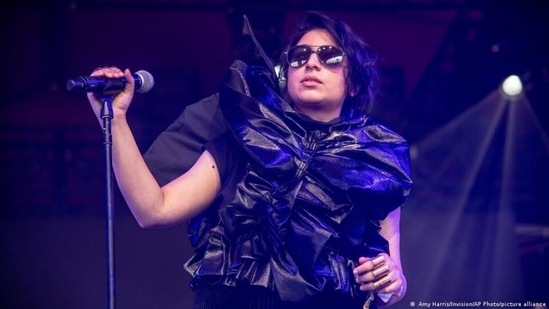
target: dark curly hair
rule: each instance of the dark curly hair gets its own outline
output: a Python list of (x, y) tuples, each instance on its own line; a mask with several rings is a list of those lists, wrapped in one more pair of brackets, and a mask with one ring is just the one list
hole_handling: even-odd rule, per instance
[[(313, 11), (305, 15), (300, 21), (296, 30), (293, 35), (289, 38), (289, 42), (284, 51), (296, 45), (301, 38), (308, 32), (315, 29), (322, 29), (327, 31), (335, 41), (337, 45), (343, 49), (347, 58), (348, 67), (345, 78), (348, 93), (342, 109), (342, 116), (352, 118), (370, 113), (375, 101), (375, 97), (379, 87), (379, 78), (376, 65), (377, 55), (368, 44), (365, 43), (356, 32), (343, 22), (333, 19), (322, 13)], [(283, 52), (278, 60), (281, 66), (279, 76), (284, 79), (287, 79), (288, 65)], [(287, 87), (282, 87), (283, 92), (287, 97)], [(350, 94), (355, 91), (354, 95)]]

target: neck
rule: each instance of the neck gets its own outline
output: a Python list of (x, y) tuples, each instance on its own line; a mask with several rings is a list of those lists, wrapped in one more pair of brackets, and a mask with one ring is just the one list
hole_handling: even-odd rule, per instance
[(295, 110), (302, 114), (303, 114), (312, 119), (316, 121), (323, 122), (327, 123), (339, 117), (340, 117), (341, 110), (340, 108), (332, 110), (328, 110), (320, 108), (314, 108), (300, 107), (294, 106)]

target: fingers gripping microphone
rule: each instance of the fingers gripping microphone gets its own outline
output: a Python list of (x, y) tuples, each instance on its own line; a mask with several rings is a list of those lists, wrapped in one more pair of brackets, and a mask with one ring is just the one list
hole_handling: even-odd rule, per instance
[[(70, 91), (83, 93), (92, 92), (97, 94), (104, 93), (110, 93), (123, 90), (126, 82), (126, 78), (112, 78), (89, 76), (82, 76), (67, 81), (66, 88)], [(144, 70), (140, 70), (133, 74), (136, 92), (145, 93), (151, 90), (154, 85), (154, 78), (150, 73)]]

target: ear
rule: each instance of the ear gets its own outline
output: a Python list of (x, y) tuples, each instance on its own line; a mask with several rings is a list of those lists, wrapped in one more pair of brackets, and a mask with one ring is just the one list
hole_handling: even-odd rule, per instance
[(349, 89), (348, 94), (350, 97), (354, 97), (355, 96), (359, 93), (360, 89), (360, 87), (358, 86), (356, 87), (352, 87), (354, 88)]

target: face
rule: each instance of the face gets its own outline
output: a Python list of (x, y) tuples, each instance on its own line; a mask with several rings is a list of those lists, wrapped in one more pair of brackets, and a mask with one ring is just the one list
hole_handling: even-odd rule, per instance
[[(289, 67), (287, 75), (287, 90), (296, 110), (301, 113), (306, 115), (315, 120), (326, 122), (334, 119), (340, 116), (342, 106), (345, 99), (346, 91), (345, 74), (345, 61), (336, 68), (331, 68), (324, 65), (319, 61), (317, 54), (313, 53), (306, 64), (297, 68)], [(318, 46), (329, 45), (337, 46), (335, 42), (327, 31), (320, 29), (315, 29), (305, 34), (296, 45), (311, 45), (314, 51)]]

